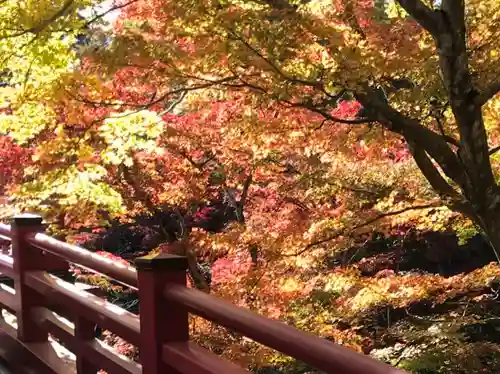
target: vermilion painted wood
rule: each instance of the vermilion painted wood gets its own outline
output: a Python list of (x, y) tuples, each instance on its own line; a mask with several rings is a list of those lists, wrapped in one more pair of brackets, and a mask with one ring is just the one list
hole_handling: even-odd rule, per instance
[(137, 271), (132, 267), (123, 265), (112, 261), (87, 250), (55, 239), (42, 233), (34, 235), (30, 235), (27, 239), (29, 243), (36, 247), (49, 252), (66, 260), (82, 266), (109, 277), (134, 289), (137, 289)]
[(14, 374), (72, 374), (76, 373), (75, 369), (73, 365), (69, 365), (59, 359), (51, 346), (49, 342), (39, 343), (23, 343), (17, 339), (17, 331), (5, 322), (0, 320), (0, 356), (6, 360), (15, 369)]
[(293, 357), (327, 373), (338, 374), (402, 374), (405, 373), (373, 359), (328, 341), (304, 332), (278, 321), (266, 318), (243, 308), (239, 308), (231, 304), (196, 290), (178, 285), (171, 285), (164, 290), (165, 297), (169, 300), (185, 307), (191, 312), (246, 336), (256, 341)]
[(8, 277), (13, 278), (14, 278), (15, 275), (13, 265), (13, 258), (5, 254), (0, 253), (0, 274), (2, 274)]
[(18, 300), (15, 294), (15, 290), (9, 287), (2, 284), (0, 286), (0, 304), (2, 308), (4, 308), (13, 314), (17, 313), (16, 312), (19, 308), (18, 304)]
[(215, 355), (209, 351), (192, 342), (171, 342), (163, 345), (163, 358), (165, 362), (170, 362), (175, 363), (175, 367), (180, 373), (187, 374), (218, 374), (222, 373), (227, 374), (249, 374), (250, 372), (240, 367), (229, 361), (223, 359)]
[(141, 341), (139, 348), (140, 359), (144, 374), (175, 374), (180, 373), (177, 369), (177, 363), (173, 361), (167, 363), (163, 359), (163, 344), (169, 342), (186, 342), (189, 338), (188, 312), (182, 306), (174, 305), (166, 300), (162, 295), (164, 288), (174, 284), (180, 287), (186, 287), (186, 272), (188, 264), (186, 258), (167, 254), (161, 254), (154, 257), (144, 257), (134, 260), (138, 271), (138, 277), (140, 308), (140, 319)]
[(1, 224), (0, 222), (0, 235), (11, 238), (10, 237), (11, 233), (11, 227), (9, 225)]
[(107, 373), (114, 374), (139, 374), (143, 373), (141, 365), (118, 355), (113, 351), (103, 345), (96, 340), (95, 340), (86, 344), (83, 351), (85, 355), (95, 362), (99, 362), (102, 367)]
[[(60, 365), (56, 362), (51, 363), (55, 365), (52, 367), (46, 362), (35, 354), (35, 352), (40, 352), (40, 349), (30, 350), (23, 346), (23, 344), (14, 337), (8, 337), (1, 332), (0, 333), (0, 356), (6, 361), (8, 366), (13, 374), (72, 374), (76, 372), (69, 365)], [(50, 344), (48, 343), (37, 343), (40, 344)]]
[(95, 330), (96, 324), (91, 322), (86, 318), (81, 315), (77, 315), (74, 322), (75, 326), (74, 331), (74, 336), (77, 341), (77, 345), (79, 348), (77, 351), (76, 360), (77, 374), (95, 374), (102, 368), (95, 365), (85, 354), (81, 348), (85, 343), (89, 343), (94, 341), (95, 337)]
[(73, 315), (80, 315), (104, 328), (109, 329), (132, 344), (139, 345), (140, 326), (138, 317), (131, 313), (85, 291), (78, 290), (74, 285), (52, 276), (44, 272), (39, 271), (37, 272), (31, 272), (26, 274), (26, 284), (41, 294), (50, 301), (51, 300), (65, 306)]
[(138, 364), (124, 357), (120, 356), (113, 350), (105, 347), (95, 339), (83, 342), (79, 342), (75, 337), (75, 333), (74, 329), (61, 321), (51, 312), (45, 308), (37, 308), (34, 312), (36, 321), (51, 334), (61, 341), (70, 350), (78, 357), (80, 354), (86, 357), (91, 362), (100, 367), (109, 373), (114, 374), (141, 374), (141, 366)]
[(44, 307), (38, 307), (34, 308), (32, 312), (34, 320), (44, 329), (61, 341), (67, 348), (73, 352), (77, 352), (77, 341), (74, 337), (74, 328), (63, 322), (55, 316), (53, 312), (48, 309)]
[(25, 283), (25, 277), (27, 272), (34, 270), (42, 270), (45, 264), (40, 251), (32, 247), (26, 240), (26, 236), (31, 233), (40, 232), (44, 230), (41, 217), (26, 215), (22, 215), (14, 217), (11, 233), (14, 277), (13, 275), (18, 309), (16, 312), (18, 328), (17, 329), (17, 336), (20, 341), (25, 342), (45, 342), (49, 339), (47, 333), (34, 322), (31, 315), (32, 308), (43, 305), (45, 299), (40, 294), (36, 292)]
[(49, 342), (45, 342), (41, 343), (26, 343), (25, 346), (31, 353), (47, 366), (48, 370), (47, 371), (48, 373), (59, 374), (76, 374), (75, 366), (73, 364), (65, 362), (61, 360), (54, 348)]
[[(0, 253), (0, 274), (4, 275), (11, 278), (14, 278), (13, 259), (12, 257), (4, 253)], [(54, 255), (54, 257), (48, 256), (45, 252), (45, 256), (50, 264), (49, 269), (54, 270), (66, 270), (68, 267), (68, 263), (63, 260), (61, 262), (59, 257)], [(55, 311), (61, 315), (67, 316), (67, 311), (60, 305), (50, 305), (50, 308)], [(8, 240), (11, 238), (6, 236), (11, 234), (11, 229), (9, 225), (0, 224), (0, 231), (4, 233)], [(95, 291), (87, 291), (94, 294), (98, 292)], [(58, 262), (56, 265), (56, 260)]]

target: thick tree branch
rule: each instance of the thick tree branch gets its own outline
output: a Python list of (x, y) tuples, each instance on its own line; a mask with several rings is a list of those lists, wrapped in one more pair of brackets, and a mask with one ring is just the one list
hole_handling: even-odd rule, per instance
[(249, 189), (253, 180), (253, 174), (255, 170), (254, 166), (245, 180), (239, 201), (235, 201), (237, 200), (229, 188), (225, 188), (224, 191), (228, 200), (229, 200), (229, 205), (235, 209), (236, 214), (237, 222), (244, 225), (245, 224), (244, 209), (248, 194)]
[(441, 0), (441, 9), (446, 15), (447, 21), (454, 27), (456, 31), (460, 33), (465, 32), (465, 0)]
[(498, 94), (500, 93), (500, 81), (494, 83), (488, 87), (476, 97), (476, 104), (480, 106), (482, 106), (487, 103), (487, 102)]
[(157, 114), (161, 116), (162, 116), (168, 113), (172, 113), (175, 108), (184, 100), (187, 95), (187, 93), (189, 92), (186, 91), (182, 92), (179, 98), (173, 102), (165, 109), (159, 113)]
[(398, 0), (399, 4), (425, 29), (433, 35), (437, 35), (439, 28), (440, 18), (437, 12), (428, 7), (420, 0)]
[(457, 156), (447, 143), (454, 141), (450, 138), (447, 138), (421, 125), (418, 121), (408, 117), (391, 107), (387, 101), (381, 98), (376, 89), (366, 86), (364, 91), (356, 94), (358, 100), (368, 112), (370, 118), (373, 118), (388, 130), (402, 135), (409, 142), (414, 142), (415, 145), (424, 150), (437, 162), (447, 176), (461, 186), (466, 182), (466, 177), (461, 163)]
[(409, 143), (409, 148), (412, 155), (420, 170), (433, 188), (440, 196), (444, 204), (446, 204), (450, 209), (464, 214), (470, 217), (475, 217), (475, 213), (472, 208), (472, 207), (458, 191), (449, 184), (441, 174), (427, 154), (420, 148), (414, 144)]
[[(208, 293), (210, 292), (210, 287), (204, 276), (200, 272), (198, 268), (198, 261), (197, 256), (193, 247), (189, 242), (187, 236), (183, 236), (180, 240), (173, 243), (169, 244), (167, 251), (170, 254), (172, 254), (186, 257), (188, 262), (188, 273), (193, 283), (196, 288)], [(184, 217), (178, 211), (179, 224), (182, 230), (187, 233), (187, 229), (184, 223)]]
[(472, 76), (469, 66), (469, 53), (467, 49), (467, 38), (465, 22), (465, 0), (442, 0), (441, 7), (442, 20), (440, 27), (439, 34), (434, 35), (444, 84), (448, 94), (448, 99), (458, 127), (460, 136), (460, 144), (458, 155), (467, 175), (466, 182), (460, 185), (466, 192), (467, 198), (471, 201), (475, 201), (478, 207), (488, 205), (487, 201), (492, 198), (491, 191), (497, 189), (490, 162), (487, 135), (483, 119), (479, 95), (473, 84)]
[[(206, 279), (200, 272), (198, 268), (198, 259), (195, 250), (188, 240), (189, 232), (188, 228), (185, 223), (185, 218), (178, 209), (175, 209), (175, 213), (177, 217), (177, 222), (179, 226), (179, 232), (178, 241), (170, 245), (172, 249), (168, 252), (187, 257), (188, 267), (188, 272), (196, 288), (208, 293), (210, 292), (210, 287)], [(174, 250), (177, 253), (173, 253)]]
[(67, 0), (63, 5), (61, 9), (54, 14), (53, 16), (44, 21), (39, 25), (36, 27), (31, 29), (30, 32), (35, 33), (39, 33), (45, 29), (52, 23), (59, 18), (65, 15), (69, 8), (74, 4), (74, 0)]
[(434, 165), (431, 160), (423, 149), (418, 146), (412, 141), (408, 142), (409, 149), (413, 157), (419, 168), (436, 192), (438, 192), (442, 197), (455, 199), (459, 198), (457, 191), (446, 181), (438, 170)]

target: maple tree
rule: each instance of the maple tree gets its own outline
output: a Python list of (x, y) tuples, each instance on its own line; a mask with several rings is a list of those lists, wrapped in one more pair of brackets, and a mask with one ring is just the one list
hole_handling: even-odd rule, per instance
[[(254, 2), (244, 5), (236, 1), (220, 3), (203, 2), (196, 6), (190, 3), (161, 1), (147, 3), (137, 2), (126, 8), (117, 26), (122, 28), (121, 36), (128, 46), (136, 45), (138, 51), (149, 50), (136, 61), (161, 60), (161, 76), (193, 83), (189, 90), (210, 84), (230, 90), (243, 89), (252, 94), (253, 100), (282, 104), (289, 109), (300, 108), (307, 110), (326, 126), (372, 124), (403, 137), (419, 169), (447, 206), (468, 216), (486, 233), (495, 249), (498, 191), (490, 156), (495, 149), (489, 144), (483, 112), (490, 112), (489, 104), (499, 90), (496, 43), (497, 31), (493, 24), (498, 16), (498, 2), (483, 3), (458, 1), (426, 4), (420, 1), (402, 1), (392, 5), (397, 8), (385, 22), (373, 22), (371, 2), (309, 2), (304, 4), (282, 1)], [(339, 117), (334, 114), (339, 101), (353, 99), (364, 108), (354, 117)], [(156, 103), (169, 96), (168, 89), (155, 88), (157, 94)], [(141, 33), (135, 32), (137, 22), (143, 22)], [(389, 44), (382, 35), (394, 35)], [(257, 133), (259, 129), (251, 128), (249, 132)], [(495, 139), (494, 128), (489, 133)]]

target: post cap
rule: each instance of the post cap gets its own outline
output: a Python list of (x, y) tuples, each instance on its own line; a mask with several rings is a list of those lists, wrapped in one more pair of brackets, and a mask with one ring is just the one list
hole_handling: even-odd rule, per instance
[(20, 227), (41, 226), (42, 224), (43, 219), (41, 216), (33, 214), (27, 213), (24, 213), (16, 215), (13, 218), (13, 222), (15, 226)]
[(135, 259), (134, 263), (138, 271), (185, 271), (188, 267), (188, 262), (186, 257), (180, 256), (164, 253), (153, 255), (148, 255)]

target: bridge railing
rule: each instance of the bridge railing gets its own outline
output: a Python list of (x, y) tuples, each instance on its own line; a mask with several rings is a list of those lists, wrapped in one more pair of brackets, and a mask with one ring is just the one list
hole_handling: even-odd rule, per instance
[[(14, 289), (0, 287), (0, 306), (17, 316), (17, 330), (0, 321), (0, 329), (4, 334), (22, 345), (24, 350), (36, 357), (43, 373), (69, 373), (88, 374), (103, 370), (110, 374), (142, 373), (147, 374), (231, 374), (248, 373), (248, 371), (210, 352), (190, 341), (188, 318), (190, 313), (202, 317), (313, 366), (325, 373), (346, 374), (403, 374), (403, 372), (331, 342), (311, 335), (279, 322), (259, 315), (188, 287), (186, 283), (187, 260), (183, 257), (164, 254), (136, 259), (136, 268), (117, 263), (82, 248), (59, 241), (44, 234), (41, 217), (24, 215), (13, 218), (12, 226), (0, 225), (0, 236), (12, 240), (12, 257), (0, 253), (0, 273), (14, 280)], [(67, 263), (74, 263), (113, 279), (138, 291), (140, 305), (140, 316), (130, 313), (49, 273), (69, 268)], [(95, 326), (109, 330), (139, 348), (139, 364), (118, 354), (95, 338)], [(49, 333), (76, 355), (76, 365), (65, 363), (55, 356), (48, 341)]]

